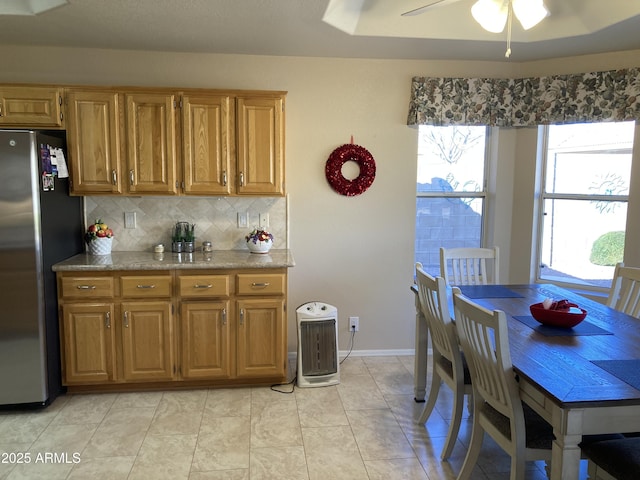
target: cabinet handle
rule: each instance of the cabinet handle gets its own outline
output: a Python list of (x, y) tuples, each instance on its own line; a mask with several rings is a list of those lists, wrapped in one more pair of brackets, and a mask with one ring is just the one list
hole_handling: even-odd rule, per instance
[(262, 282), (260, 283), (254, 282), (250, 285), (252, 285), (252, 287), (260, 288), (264, 288), (269, 286), (270, 284), (270, 282)]
[(96, 289), (96, 286), (94, 285), (79, 285), (75, 288), (82, 290), (92, 290)]
[(239, 324), (242, 326), (244, 322), (244, 309), (240, 309), (240, 320)]
[(212, 284), (203, 285), (197, 284), (193, 286), (195, 287), (193, 288), (200, 289), (207, 289), (212, 288)]
[(115, 169), (113, 169), (112, 172), (112, 184), (115, 185), (117, 184), (117, 173)]
[(129, 327), (128, 311), (125, 311), (124, 314), (124, 327), (127, 328)]
[(130, 171), (130, 184), (133, 185), (134, 185), (134, 171), (132, 168)]
[(3, 117), (2, 103), (1, 105), (0, 103), (0, 117)]
[(150, 285), (146, 285), (138, 284), (137, 287), (139, 289), (152, 289), (156, 287), (154, 284)]
[(227, 173), (225, 169), (222, 174), (222, 182), (223, 186), (226, 186), (227, 184)]
[(244, 176), (243, 172), (240, 172), (239, 177), (240, 182), (240, 186), (244, 186)]
[(111, 326), (110, 312), (107, 312), (105, 318), (105, 325), (108, 330)]
[(226, 308), (223, 308), (222, 313), (222, 324), (225, 325), (227, 324), (227, 313)]

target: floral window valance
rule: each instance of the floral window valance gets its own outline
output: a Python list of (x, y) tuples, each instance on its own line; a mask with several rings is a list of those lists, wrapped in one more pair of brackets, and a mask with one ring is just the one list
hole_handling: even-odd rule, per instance
[(635, 120), (640, 119), (640, 67), (600, 72), (511, 79), (467, 78), (441, 78), (413, 77), (408, 119), (408, 125), (480, 125), (512, 127), (570, 123)]

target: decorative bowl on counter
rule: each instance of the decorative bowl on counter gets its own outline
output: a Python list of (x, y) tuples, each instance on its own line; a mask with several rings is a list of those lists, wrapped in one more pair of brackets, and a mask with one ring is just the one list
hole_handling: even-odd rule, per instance
[(530, 312), (534, 319), (544, 325), (566, 328), (571, 328), (577, 325), (584, 320), (587, 315), (587, 311), (581, 308), (576, 304), (565, 300), (561, 300), (557, 302), (552, 302), (546, 309), (543, 302), (530, 305)]
[(273, 235), (267, 231), (263, 229), (259, 228), (254, 228), (249, 234), (245, 236), (246, 243), (248, 248), (251, 253), (262, 253), (260, 254), (268, 253), (271, 248), (273, 244)]

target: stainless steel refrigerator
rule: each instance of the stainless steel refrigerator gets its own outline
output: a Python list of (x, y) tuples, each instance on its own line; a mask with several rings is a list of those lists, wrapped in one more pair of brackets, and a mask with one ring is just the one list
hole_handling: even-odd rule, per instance
[(64, 132), (50, 132), (0, 130), (0, 407), (46, 406), (62, 391), (56, 281), (52, 265), (82, 251), (83, 217), (82, 197), (70, 197), (68, 179), (54, 175), (57, 167), (51, 163), (51, 148), (59, 148), (66, 153)]

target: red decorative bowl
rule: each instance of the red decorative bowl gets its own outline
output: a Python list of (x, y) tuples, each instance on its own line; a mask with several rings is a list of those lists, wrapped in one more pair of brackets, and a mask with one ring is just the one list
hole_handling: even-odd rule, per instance
[[(533, 317), (539, 322), (544, 325), (567, 328), (571, 328), (577, 325), (584, 320), (587, 315), (587, 311), (581, 308), (576, 304), (565, 301), (561, 301), (553, 305), (550, 309), (545, 309), (542, 303), (538, 303), (530, 305), (530, 311)], [(579, 312), (571, 311), (572, 307), (581, 311)]]

